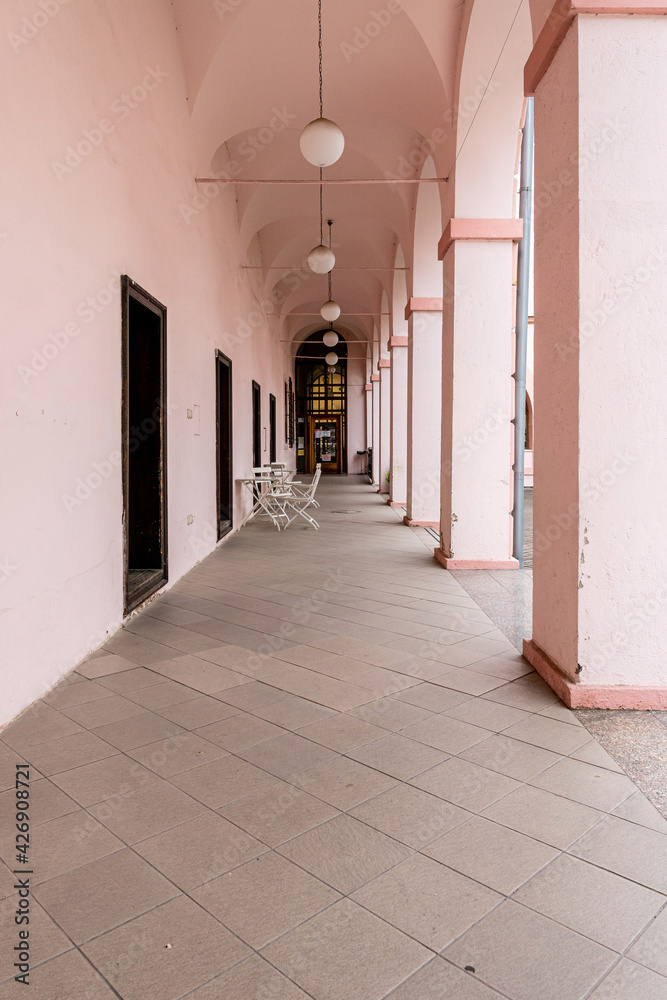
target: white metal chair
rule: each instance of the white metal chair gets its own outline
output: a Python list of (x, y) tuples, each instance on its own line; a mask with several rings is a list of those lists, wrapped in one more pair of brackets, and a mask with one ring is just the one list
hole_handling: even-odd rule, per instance
[[(291, 481), (285, 485), (292, 489), (295, 495), (301, 497), (305, 496), (307, 492), (311, 489), (312, 484), (305, 484), (300, 481)], [(317, 463), (315, 469), (315, 475), (321, 475), (321, 463)], [(313, 507), (320, 507), (319, 503), (313, 496), (312, 503)]]
[[(293, 489), (290, 490), (289, 497), (285, 505), (285, 509), (290, 511), (291, 515), (285, 527), (286, 528), (299, 516), (303, 518), (317, 530), (320, 524), (306, 511), (308, 507), (316, 505), (315, 494), (321, 475), (321, 466), (317, 465), (311, 484), (300, 493)], [(287, 484), (288, 487), (293, 487), (295, 484)]]

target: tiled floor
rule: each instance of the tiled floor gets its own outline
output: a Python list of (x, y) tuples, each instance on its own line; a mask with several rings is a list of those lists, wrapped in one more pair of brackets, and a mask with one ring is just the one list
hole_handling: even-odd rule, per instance
[(421, 543), (359, 478), (322, 481), (319, 533), (304, 525), (279, 534), (263, 523), (249, 525), (132, 621), (53, 692), (1, 734), (0, 838), (2, 914), (0, 1000), (26, 995), (12, 977), (15, 902), (9, 781), (17, 761), (27, 759), (33, 770), (33, 840), (32, 990), (44, 1000), (380, 1000), (667, 1000), (667, 823), (571, 713), (563, 707), (455, 579), (436, 564)]

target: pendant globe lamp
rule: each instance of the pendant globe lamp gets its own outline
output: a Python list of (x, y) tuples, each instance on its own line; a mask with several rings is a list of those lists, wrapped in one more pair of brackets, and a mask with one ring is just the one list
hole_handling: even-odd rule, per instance
[(331, 165), (337, 161), (343, 153), (345, 141), (342, 131), (336, 123), (323, 116), (323, 80), (322, 57), (322, 0), (318, 0), (318, 43), (319, 65), (319, 117), (307, 124), (301, 133), (300, 142), (300, 149), (305, 159), (310, 163), (321, 168)]
[(339, 340), (339, 335), (335, 331), (331, 330), (325, 333), (323, 337), (323, 342), (325, 346), (331, 348), (335, 347)]
[(325, 361), (328, 366), (335, 366), (339, 360), (338, 355), (334, 352), (329, 352), (325, 357)]

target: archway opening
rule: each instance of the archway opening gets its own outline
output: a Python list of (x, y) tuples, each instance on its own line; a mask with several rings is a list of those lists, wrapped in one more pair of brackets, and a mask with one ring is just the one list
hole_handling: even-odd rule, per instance
[[(317, 464), (321, 464), (322, 474), (346, 474), (347, 467), (347, 344), (341, 335), (334, 349), (323, 344), (323, 336), (329, 329), (324, 329), (311, 334), (301, 345), (296, 356), (297, 461), (297, 472), (312, 474)], [(335, 365), (327, 365), (326, 356), (331, 350), (339, 357)]]

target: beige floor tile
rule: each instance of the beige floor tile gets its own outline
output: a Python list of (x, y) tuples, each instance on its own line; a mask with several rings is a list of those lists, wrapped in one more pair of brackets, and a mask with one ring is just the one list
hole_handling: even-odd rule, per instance
[[(44, 778), (30, 781), (30, 800), (29, 809), (31, 830), (51, 820), (75, 811), (79, 809), (78, 803), (74, 801), (49, 780)], [(16, 788), (10, 788), (0, 794), (0, 838), (4, 839), (11, 833), (16, 834)]]
[(664, 835), (613, 816), (606, 816), (599, 824), (570, 848), (570, 854), (640, 883), (667, 895), (667, 839)]
[(590, 996), (590, 1000), (634, 1000), (635, 996), (639, 1000), (667, 1000), (667, 979), (637, 965), (633, 962), (623, 959), (604, 979), (600, 985)]
[(52, 781), (80, 805), (85, 807), (120, 794), (126, 794), (155, 780), (155, 775), (135, 761), (120, 754), (54, 775)]
[(379, 1000), (427, 961), (431, 953), (416, 942), (349, 900), (342, 900), (263, 950), (270, 962), (317, 1000)]
[(284, 700), (274, 704), (254, 709), (252, 714), (291, 731), (298, 730), (313, 723), (322, 721), (336, 715), (335, 711), (296, 696), (289, 696)]
[(246, 943), (258, 950), (340, 899), (339, 893), (279, 855), (270, 852), (235, 869), (209, 882), (192, 893), (194, 899)]
[[(518, 890), (514, 897), (517, 901), (618, 952), (624, 951), (633, 939), (655, 915), (665, 901), (660, 894), (568, 855), (561, 855)], [(663, 949), (663, 954), (667, 954), (667, 937)], [(600, 905), (603, 900), (612, 905)]]
[(388, 731), (399, 731), (412, 724), (431, 718), (434, 713), (391, 697), (387, 697), (369, 703), (351, 711), (347, 714)]
[(667, 835), (667, 820), (641, 792), (636, 791), (613, 810), (613, 814), (619, 817)]
[(352, 810), (350, 814), (372, 827), (415, 849), (420, 849), (456, 826), (464, 822), (470, 817), (469, 813), (450, 803), (446, 802), (410, 785), (401, 784)]
[(371, 691), (377, 698), (389, 696), (401, 691), (417, 686), (419, 682), (419, 678), (404, 674), (380, 667), (372, 667), (350, 676), (350, 680), (356, 684)]
[(287, 778), (332, 759), (336, 756), (334, 752), (295, 733), (284, 733), (276, 738), (268, 740), (238, 752), (240, 757), (281, 778)]
[(502, 901), (501, 895), (423, 855), (415, 855), (372, 881), (354, 893), (351, 898), (434, 951), (440, 951)]
[(589, 764), (569, 758), (564, 759), (531, 780), (531, 784), (576, 801), (604, 811), (611, 811), (634, 793), (635, 787), (629, 778)]
[(188, 1000), (312, 1000), (305, 993), (258, 955), (254, 955), (240, 963), (188, 996)]
[(188, 702), (198, 697), (198, 692), (176, 682), (162, 679), (159, 683), (143, 688), (126, 692), (125, 696), (150, 711), (159, 711), (162, 715), (162, 709)]
[(472, 762), (522, 781), (527, 781), (559, 761), (559, 755), (499, 734), (478, 743), (468, 750), (461, 753), (461, 757)]
[(534, 787), (523, 785), (486, 809), (482, 815), (488, 818), (543, 842), (565, 850), (604, 817), (602, 812)]
[(165, 878), (128, 848), (95, 861), (40, 885), (35, 889), (35, 897), (76, 945), (91, 939), (179, 895), (179, 891)]
[(349, 816), (340, 815), (279, 847), (278, 852), (343, 894), (347, 894), (405, 859), (411, 853), (405, 846)]
[(92, 681), (82, 679), (77, 673), (68, 676), (52, 691), (44, 697), (43, 702), (51, 707), (59, 710), (109, 697), (111, 692), (99, 684)]
[[(78, 951), (70, 951), (65, 954), (33, 969), (30, 978), (31, 995), (44, 997), (50, 1000), (117, 1000), (117, 995)], [(15, 1000), (20, 995), (17, 991), (17, 984), (12, 981), (0, 986), (0, 1000)]]
[(204, 694), (211, 694), (247, 683), (247, 677), (194, 655), (186, 655), (167, 659), (151, 664), (151, 670), (163, 676), (190, 687)]
[(339, 757), (317, 767), (293, 776), (292, 780), (298, 787), (342, 810), (348, 810), (396, 785), (396, 781), (385, 774), (345, 757)]
[(217, 814), (207, 813), (135, 845), (135, 850), (153, 866), (181, 889), (189, 891), (239, 866), (265, 852), (267, 847)]
[(404, 736), (424, 743), (450, 754), (457, 754), (488, 738), (488, 730), (452, 718), (445, 715), (439, 715), (432, 718), (408, 727), (401, 732)]
[(163, 678), (151, 670), (141, 667), (136, 667), (132, 670), (116, 673), (100, 679), (98, 684), (117, 694), (126, 695), (131, 691), (135, 691), (162, 683)]
[(192, 691), (194, 697), (190, 700), (164, 707), (158, 709), (158, 714), (187, 730), (198, 729), (230, 717), (237, 713), (238, 709), (228, 705), (218, 699), (207, 696), (202, 696)]
[(90, 813), (127, 844), (131, 845), (183, 823), (204, 812), (204, 806), (165, 780), (153, 775), (153, 781), (149, 784), (88, 807)]
[(32, 747), (80, 732), (82, 728), (75, 720), (42, 702), (38, 702), (30, 708), (17, 720), (2, 730), (2, 739), (4, 743), (19, 753)]
[[(30, 905), (30, 924), (16, 924), (17, 898), (15, 893), (0, 901), (0, 939), (2, 943), (0, 950), (0, 983), (10, 979), (14, 991), (13, 997), (21, 996), (21, 989), (30, 997), (30, 991), (23, 990), (23, 983), (14, 983), (13, 978), (21, 972), (13, 964), (21, 960), (14, 948), (22, 942), (19, 936), (21, 930), (29, 930), (29, 963), (31, 967), (30, 981), (34, 977), (37, 966), (71, 949), (73, 944), (34, 897)], [(0, 985), (0, 997), (3, 989)]]
[(190, 732), (181, 732), (175, 736), (154, 742), (127, 752), (129, 756), (162, 777), (169, 777), (216, 759), (227, 756), (227, 752), (215, 745)]
[(222, 758), (217, 759), (172, 776), (170, 780), (177, 786), (212, 809), (217, 809), (236, 799), (258, 790), (267, 788), (275, 783), (275, 777), (265, 771), (230, 754)]
[(558, 702), (547, 707), (541, 710), (538, 715), (551, 718), (577, 727), (582, 728), (582, 723), (577, 716), (576, 712), (567, 708), (563, 703)]
[(472, 664), (467, 669), (505, 679), (507, 681), (511, 681), (532, 673), (533, 669), (529, 663), (522, 658), (515, 660), (502, 656), (493, 656), (479, 660)]
[(214, 977), (246, 956), (249, 949), (191, 900), (180, 897), (111, 931), (83, 947), (83, 951), (124, 1000), (174, 1000)]
[(257, 681), (249, 681), (242, 685), (217, 692), (218, 699), (225, 703), (244, 711), (249, 711), (284, 701), (290, 697), (289, 693)]
[(415, 686), (394, 696), (396, 699), (431, 712), (440, 713), (452, 708), (469, 700), (471, 696), (429, 683), (423, 683)]
[(596, 740), (592, 740), (571, 754), (573, 758), (620, 773), (624, 773), (622, 769), (619, 765), (600, 745)]
[(406, 780), (447, 759), (447, 755), (437, 749), (407, 738), (398, 733), (392, 733), (347, 753), (349, 757), (401, 780)]
[(519, 783), (511, 778), (462, 759), (453, 757), (412, 779), (412, 784), (472, 812), (479, 812), (497, 800), (519, 787)]
[(522, 721), (506, 730), (504, 734), (509, 737), (529, 743), (560, 754), (568, 754), (579, 748), (589, 740), (589, 734), (583, 727), (579, 728), (544, 716), (535, 715), (530, 718)]
[(485, 700), (481, 698), (473, 698), (462, 704), (446, 711), (444, 715), (496, 732), (500, 732), (520, 721), (530, 717), (529, 714), (518, 709)]
[(557, 696), (548, 688), (537, 674), (531, 673), (482, 696), (486, 699), (520, 709), (529, 712), (538, 712), (545, 708), (558, 702)]
[(197, 735), (231, 752), (235, 752), (281, 735), (285, 730), (249, 713), (242, 712), (195, 730)]
[[(98, 737), (86, 731), (81, 731), (69, 736), (62, 737), (31, 747), (24, 752), (26, 759), (44, 775), (48, 776), (116, 754), (117, 750)], [(15, 752), (12, 752), (13, 761), (20, 759)]]
[(500, 995), (477, 981), (472, 974), (463, 972), (437, 956), (389, 995), (386, 1000), (500, 1000)]
[(144, 714), (146, 710), (140, 706), (120, 695), (113, 695), (100, 701), (91, 702), (64, 710), (68, 717), (81, 726), (89, 730)]
[(76, 672), (90, 679), (95, 679), (109, 675), (118, 672), (135, 669), (137, 665), (134, 661), (127, 659), (120, 655), (105, 650), (101, 656), (97, 656), (89, 659), (80, 664), (76, 668)]
[(437, 685), (471, 695), (477, 696), (501, 687), (507, 682), (503, 679), (461, 668), (451, 670), (432, 677), (430, 682)]
[(385, 735), (385, 730), (379, 727), (349, 715), (343, 714), (337, 714), (323, 721), (316, 722), (301, 729), (299, 734), (340, 753), (345, 753), (379, 738)]
[(461, 967), (472, 966), (477, 978), (515, 1000), (581, 1000), (616, 959), (615, 954), (590, 940), (510, 900), (493, 911), (444, 952), (444, 957)]
[[(39, 836), (33, 837), (29, 854), (30, 866), (34, 871), (32, 878), (35, 885), (101, 857), (104, 857), (124, 847), (123, 843), (91, 816), (81, 809), (44, 823), (39, 829)], [(0, 856), (7, 862), (12, 862), (15, 854), (13, 834), (10, 839), (2, 842)]]
[(319, 799), (286, 782), (277, 781), (271, 787), (240, 798), (219, 810), (220, 814), (270, 847), (275, 847), (325, 822), (338, 814), (338, 810)]
[(628, 957), (635, 962), (640, 964), (663, 976), (667, 977), (667, 909), (663, 909), (657, 917), (647, 928), (638, 940), (628, 952)]
[(159, 739), (173, 737), (182, 732), (181, 728), (165, 719), (161, 716), (142, 709), (142, 714), (97, 727), (92, 732), (121, 751), (125, 751), (154, 742)]
[(501, 893), (510, 894), (554, 858), (558, 852), (553, 848), (480, 817), (473, 817), (422, 849), (423, 853)]

